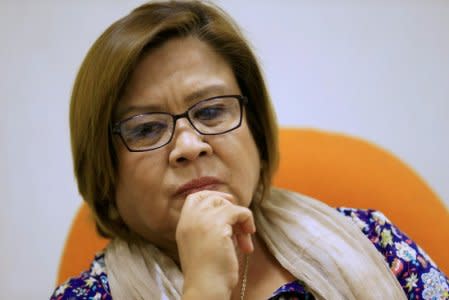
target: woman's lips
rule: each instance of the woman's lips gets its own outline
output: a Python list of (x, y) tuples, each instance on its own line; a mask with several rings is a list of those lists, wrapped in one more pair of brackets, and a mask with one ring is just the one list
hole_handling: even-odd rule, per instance
[(201, 177), (192, 180), (182, 185), (176, 190), (175, 195), (176, 196), (181, 196), (179, 195), (185, 196), (203, 190), (211, 189), (215, 189), (217, 185), (221, 184), (221, 181), (214, 177)]

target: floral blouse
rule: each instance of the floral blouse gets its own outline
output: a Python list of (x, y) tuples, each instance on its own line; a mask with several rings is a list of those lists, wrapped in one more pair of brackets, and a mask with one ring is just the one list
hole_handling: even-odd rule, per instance
[[(348, 208), (338, 208), (339, 212), (353, 221), (362, 231), (384, 257), (391, 270), (401, 285), (408, 299), (449, 300), (449, 280), (438, 268), (428, 255), (415, 243), (393, 225), (382, 213), (372, 210), (363, 210)], [(49, 300), (101, 300), (112, 299), (110, 292), (103, 253), (99, 253), (95, 257), (89, 270), (84, 272), (78, 277), (72, 278), (57, 288)], [(286, 284), (277, 289), (268, 300), (310, 300), (315, 298), (308, 292), (306, 286), (297, 280)]]

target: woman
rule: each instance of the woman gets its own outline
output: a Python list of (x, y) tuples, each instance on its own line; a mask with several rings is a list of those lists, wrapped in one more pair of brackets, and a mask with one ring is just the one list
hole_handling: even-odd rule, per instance
[[(107, 29), (91, 48), (80, 70), (73, 90), (70, 117), (74, 164), (80, 193), (92, 208), (99, 233), (113, 240), (103, 253), (97, 255), (90, 269), (56, 289), (51, 299), (269, 299), (404, 299), (448, 294), (447, 279), (419, 248), (377, 212), (348, 209), (335, 210), (315, 200), (285, 191), (269, 188), (278, 160), (276, 122), (260, 69), (252, 52), (236, 26), (224, 12), (210, 4), (194, 1), (146, 3)], [(393, 267), (396, 259), (407, 260), (409, 273), (393, 273), (385, 261)]]

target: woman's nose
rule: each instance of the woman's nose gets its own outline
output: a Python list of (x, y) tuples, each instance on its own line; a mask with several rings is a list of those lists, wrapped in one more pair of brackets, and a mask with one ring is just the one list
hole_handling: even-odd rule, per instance
[(209, 143), (204, 141), (204, 137), (194, 129), (187, 119), (181, 119), (177, 121), (177, 122), (172, 142), (173, 144), (172, 148), (169, 155), (169, 163), (174, 166), (182, 166), (189, 163), (202, 156), (208, 156), (212, 154), (213, 150)]

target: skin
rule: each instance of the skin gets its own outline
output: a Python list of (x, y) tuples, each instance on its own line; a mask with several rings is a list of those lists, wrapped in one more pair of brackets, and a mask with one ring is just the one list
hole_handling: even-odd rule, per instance
[[(117, 140), (118, 158), (118, 179), (116, 198), (118, 209), (127, 225), (145, 239), (155, 244), (180, 264), (185, 279), (183, 299), (202, 298), (230, 299), (238, 283), (239, 257), (241, 253), (251, 253), (254, 248), (250, 235), (255, 232), (254, 220), (249, 207), (259, 180), (260, 160), (256, 145), (244, 117), (241, 127), (226, 134), (213, 136), (203, 136), (193, 129), (187, 119), (177, 120), (173, 141), (162, 148), (147, 152), (129, 152), (121, 141)], [(132, 75), (123, 97), (117, 109), (118, 119), (149, 111), (162, 111), (179, 114), (195, 103), (209, 97), (228, 94), (242, 94), (232, 70), (225, 60), (205, 43), (193, 37), (170, 39), (146, 55), (138, 65)], [(177, 195), (176, 190), (185, 183), (203, 176), (214, 176), (220, 183), (188, 195)], [(217, 286), (215, 290), (210, 292), (210, 286)]]

